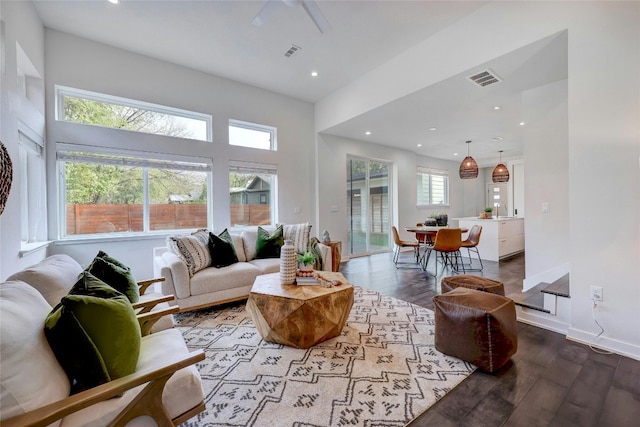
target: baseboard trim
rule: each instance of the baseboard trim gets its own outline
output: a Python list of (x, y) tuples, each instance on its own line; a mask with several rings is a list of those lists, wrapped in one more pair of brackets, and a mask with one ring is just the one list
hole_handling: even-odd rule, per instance
[(592, 345), (599, 349), (610, 351), (614, 353), (640, 361), (640, 346), (613, 339), (605, 337), (598, 338), (597, 342), (593, 342), (597, 335), (593, 333), (573, 328), (569, 328), (567, 335), (567, 339), (587, 345)]

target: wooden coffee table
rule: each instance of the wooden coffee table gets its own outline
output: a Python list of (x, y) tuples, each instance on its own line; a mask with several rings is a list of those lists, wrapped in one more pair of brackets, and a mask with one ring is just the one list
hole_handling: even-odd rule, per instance
[(323, 272), (322, 276), (328, 279), (342, 281), (341, 285), (329, 287), (317, 285), (283, 285), (280, 281), (279, 273), (261, 275), (256, 278), (246, 305), (246, 309), (264, 340), (297, 348), (307, 348), (339, 335), (342, 331), (354, 302), (353, 288), (340, 272)]

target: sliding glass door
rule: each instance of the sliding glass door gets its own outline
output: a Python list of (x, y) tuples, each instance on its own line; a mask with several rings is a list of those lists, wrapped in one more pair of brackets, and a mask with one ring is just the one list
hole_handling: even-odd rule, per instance
[(350, 255), (364, 255), (389, 250), (390, 220), (390, 200), (389, 196), (391, 164), (373, 160), (353, 157), (349, 157), (347, 163), (347, 209), (349, 233), (348, 250)]

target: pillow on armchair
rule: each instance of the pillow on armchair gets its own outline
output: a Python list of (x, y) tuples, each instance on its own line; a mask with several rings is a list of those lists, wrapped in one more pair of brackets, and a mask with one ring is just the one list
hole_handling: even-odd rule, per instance
[(131, 303), (135, 303), (139, 301), (140, 297), (138, 285), (131, 273), (130, 268), (108, 256), (102, 250), (87, 268), (86, 270), (99, 279), (125, 295)]
[(91, 274), (85, 271), (81, 275), (69, 294), (52, 310), (45, 320), (45, 335), (56, 357), (69, 378), (72, 394), (82, 391), (135, 372), (140, 351), (141, 339), (140, 326), (130, 302), (127, 297)]
[[(4, 419), (13, 417), (63, 399), (69, 395), (70, 388), (68, 379), (47, 342), (42, 331), (42, 327), (51, 307), (40, 293), (33, 286), (21, 281), (8, 281), (0, 284), (0, 358), (2, 365), (0, 372), (0, 418)], [(61, 423), (58, 422), (52, 425), (56, 426)]]

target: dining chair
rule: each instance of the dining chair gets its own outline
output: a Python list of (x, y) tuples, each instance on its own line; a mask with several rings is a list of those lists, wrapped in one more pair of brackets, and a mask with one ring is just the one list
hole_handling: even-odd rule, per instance
[[(423, 269), (426, 270), (431, 254), (434, 250), (436, 252), (435, 257), (435, 275), (437, 276), (438, 255), (439, 255), (443, 264), (443, 270), (448, 264), (451, 269), (457, 272), (459, 264), (462, 268), (463, 272), (465, 272), (465, 268), (461, 258), (460, 250), (462, 242), (462, 233), (460, 228), (444, 228), (439, 230), (438, 229), (433, 245), (427, 247), (427, 254)], [(458, 258), (460, 258), (460, 263), (458, 263)]]
[(394, 241), (394, 254), (393, 259), (394, 265), (398, 268), (398, 264), (409, 264), (406, 262), (398, 262), (401, 248), (409, 247), (413, 248), (417, 266), (419, 267), (419, 261), (420, 253), (419, 255), (420, 242), (406, 241), (400, 239), (398, 231), (396, 227), (392, 225), (392, 230)]
[[(431, 244), (433, 243), (433, 239), (435, 236), (436, 232), (432, 231), (426, 231), (424, 232), (417, 232), (415, 233), (417, 241), (422, 244)], [(422, 223), (418, 223), (417, 222), (416, 227), (421, 227), (425, 225)]]
[(482, 231), (482, 226), (478, 225), (474, 225), (470, 230), (467, 238), (461, 244), (461, 248), (467, 248), (469, 259), (469, 266), (472, 267), (471, 249), (475, 252), (478, 258), (480, 264), (480, 268), (469, 268), (468, 271), (483, 271), (483, 266), (481, 258), (479, 254), (478, 246), (480, 238)]

